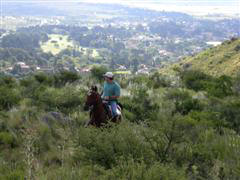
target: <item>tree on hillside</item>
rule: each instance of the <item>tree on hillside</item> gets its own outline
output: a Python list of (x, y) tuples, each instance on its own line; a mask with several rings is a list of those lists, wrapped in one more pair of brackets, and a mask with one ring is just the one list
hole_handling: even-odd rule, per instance
[(94, 66), (91, 70), (91, 75), (96, 79), (100, 81), (100, 82), (103, 81), (103, 75), (107, 72), (107, 68), (104, 66)]
[(1, 46), (5, 48), (7, 47), (10, 48), (21, 48), (27, 50), (33, 50), (35, 48), (39, 48), (40, 46), (39, 44), (41, 40), (41, 35), (37, 33), (13, 33), (15, 34), (10, 34), (3, 37), (1, 42)]

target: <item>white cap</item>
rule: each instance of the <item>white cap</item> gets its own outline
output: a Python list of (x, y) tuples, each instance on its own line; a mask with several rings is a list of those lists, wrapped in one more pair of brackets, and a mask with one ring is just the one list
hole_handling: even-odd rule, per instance
[(111, 72), (106, 72), (104, 75), (104, 77), (113, 78), (114, 74)]

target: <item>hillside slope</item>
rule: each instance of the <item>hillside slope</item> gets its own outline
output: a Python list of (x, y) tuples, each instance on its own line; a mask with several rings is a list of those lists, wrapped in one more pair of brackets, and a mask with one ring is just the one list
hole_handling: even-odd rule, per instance
[(210, 48), (194, 56), (190, 57), (186, 57), (183, 59), (178, 63), (171, 66), (171, 68), (176, 67), (180, 67), (186, 70), (187, 69), (195, 69), (200, 70), (206, 73), (214, 76), (227, 75), (233, 76), (237, 74), (240, 70), (240, 38), (234, 38), (231, 40), (223, 42), (223, 44), (216, 47)]

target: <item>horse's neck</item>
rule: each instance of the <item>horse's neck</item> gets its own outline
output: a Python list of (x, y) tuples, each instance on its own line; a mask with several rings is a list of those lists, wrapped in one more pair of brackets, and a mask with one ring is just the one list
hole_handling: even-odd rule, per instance
[(96, 103), (93, 108), (93, 111), (97, 111), (103, 109), (103, 104), (100, 98)]
[(101, 100), (100, 100), (95, 104), (97, 105), (94, 105), (92, 112), (93, 118), (96, 119), (104, 119), (105, 117), (105, 112), (103, 104)]

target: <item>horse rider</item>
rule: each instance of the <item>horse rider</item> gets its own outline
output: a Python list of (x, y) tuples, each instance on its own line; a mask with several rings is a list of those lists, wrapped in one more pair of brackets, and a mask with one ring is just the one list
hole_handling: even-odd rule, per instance
[(103, 75), (105, 80), (103, 88), (103, 92), (102, 97), (103, 101), (107, 101), (107, 104), (111, 106), (112, 116), (112, 118), (116, 117), (118, 115), (117, 112), (117, 100), (120, 96), (120, 89), (121, 89), (119, 84), (115, 81), (114, 80), (114, 74), (111, 72), (107, 72)]

